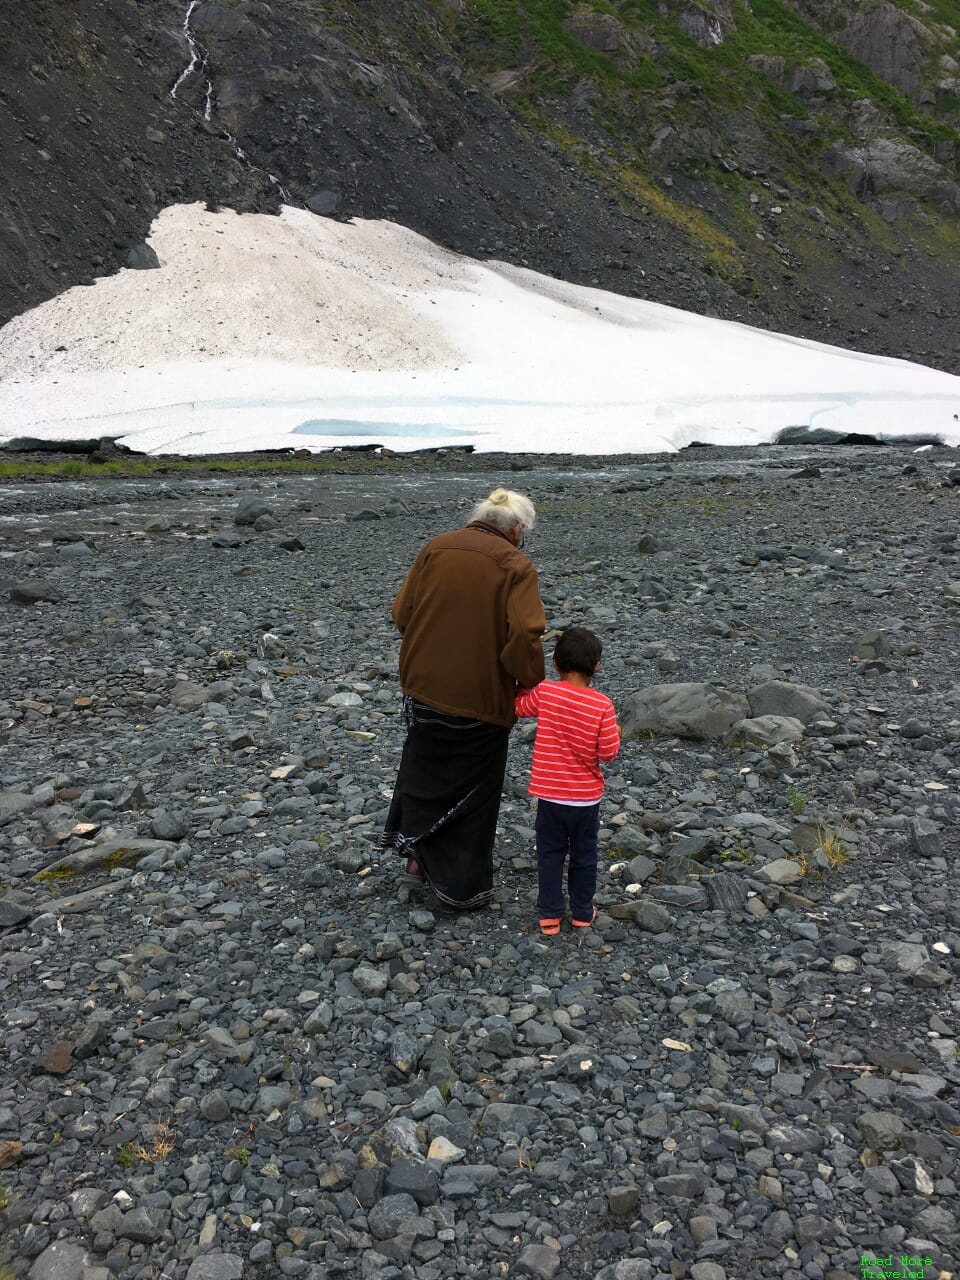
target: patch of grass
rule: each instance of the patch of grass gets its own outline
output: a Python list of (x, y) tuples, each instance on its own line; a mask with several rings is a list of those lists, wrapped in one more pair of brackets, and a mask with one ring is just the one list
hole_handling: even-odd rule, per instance
[[(602, 83), (621, 82), (639, 90), (660, 82), (661, 78), (648, 57), (641, 55), (633, 57), (628, 66), (622, 66), (610, 56), (589, 47), (569, 32), (562, 23), (578, 8), (568, 0), (469, 0), (464, 16), (469, 27), (493, 47), (485, 51), (487, 61), (502, 68), (505, 63), (533, 62), (532, 76), (539, 88), (546, 89), (586, 76)], [(594, 0), (593, 11), (617, 14), (613, 5)]]
[(72, 868), (66, 867), (52, 867), (39, 872), (34, 878), (34, 882), (52, 882), (68, 880), (74, 877), (76, 873)]
[[(675, 18), (653, 0), (587, 0), (579, 5), (567, 0), (467, 0), (455, 25), (467, 57), (486, 70), (525, 65), (530, 85), (526, 107), (541, 110), (554, 92), (589, 77), (601, 95), (593, 116), (613, 143), (630, 148), (637, 146), (637, 119), (649, 117), (651, 90), (665, 90), (671, 100), (655, 104), (655, 113), (669, 119), (678, 130), (714, 124), (727, 112), (750, 111), (762, 124), (787, 178), (800, 187), (808, 184), (811, 154), (826, 144), (823, 136), (797, 138), (780, 127), (781, 118), (808, 116), (807, 104), (747, 62), (752, 54), (774, 55), (804, 66), (818, 60), (827, 66), (837, 87), (822, 96), (847, 102), (868, 98), (891, 117), (905, 134), (927, 150), (941, 138), (960, 142), (960, 131), (952, 124), (933, 118), (837, 43), (806, 22), (787, 0), (763, 0), (736, 6), (736, 24), (719, 44), (706, 50), (681, 29)], [(574, 37), (563, 25), (566, 18), (583, 8), (614, 15), (636, 39), (612, 55), (593, 50)], [(707, 246), (707, 263), (724, 273), (732, 268), (729, 244), (719, 248)], [(711, 178), (717, 170), (716, 158), (703, 155), (694, 164), (706, 169)], [(933, 0), (939, 18), (952, 9), (953, 0)], [(835, 133), (848, 137), (842, 114), (836, 115)], [(702, 226), (686, 227), (702, 245)], [(608, 156), (598, 167), (613, 169)]]
[(726, 57), (733, 56), (743, 60), (751, 54), (764, 53), (783, 56), (803, 64), (819, 58), (826, 64), (838, 86), (835, 92), (849, 99), (868, 98), (890, 113), (901, 128), (916, 130), (930, 141), (945, 139), (958, 140), (956, 128), (930, 120), (903, 94), (878, 76), (863, 62), (808, 24), (783, 0), (753, 0), (749, 8), (738, 13), (737, 27), (718, 49)]
[(250, 1150), (243, 1146), (236, 1146), (226, 1149), (225, 1154), (230, 1157), (237, 1160), (244, 1169), (248, 1165), (251, 1154)]
[[(261, 454), (246, 458), (206, 456), (133, 458), (100, 463), (71, 459), (44, 462), (27, 459), (0, 463), (0, 479), (15, 480), (34, 478), (84, 478), (113, 477), (134, 478), (183, 473), (228, 473), (310, 474), (361, 468), (366, 471), (395, 471), (411, 464), (415, 460), (402, 457), (384, 458), (380, 455), (331, 456), (266, 458)], [(417, 458), (416, 463), (420, 466), (428, 464), (429, 458)]]
[(796, 816), (800, 816), (806, 809), (808, 805), (808, 799), (804, 792), (800, 790), (795, 786), (791, 786), (788, 791), (787, 797), (792, 813)]
[(931, 23), (931, 13), (935, 20), (955, 30), (960, 26), (960, 18), (954, 0), (898, 0), (898, 7), (905, 10), (921, 20), (929, 27)]
[(846, 847), (838, 835), (823, 824), (818, 821), (816, 829), (818, 848), (823, 854), (832, 868), (836, 869), (851, 860), (851, 855), (846, 851)]
[(143, 855), (143, 851), (126, 848), (121, 848), (110, 854), (103, 862), (103, 867), (109, 870), (126, 866), (130, 863), (136, 863)]
[(0, 1212), (2, 1212), (7, 1206), (9, 1202), (9, 1194), (8, 1190), (4, 1184), (0, 1183)]
[(703, 252), (703, 258), (723, 276), (736, 276), (742, 274), (743, 268), (740, 250), (733, 239), (713, 223), (703, 210), (683, 204), (669, 195), (650, 179), (632, 167), (621, 167), (615, 176), (618, 185), (659, 217), (685, 233)]
[(960, 219), (945, 219), (939, 222), (924, 226), (919, 231), (919, 236), (937, 256), (945, 256), (955, 261), (960, 261)]
[(122, 1167), (128, 1168), (139, 1162), (153, 1164), (162, 1162), (173, 1152), (175, 1144), (171, 1120), (157, 1122), (149, 1147), (138, 1141), (128, 1141), (117, 1147), (117, 1158)]
[(118, 1161), (123, 1168), (130, 1168), (136, 1163), (137, 1159), (135, 1152), (135, 1145), (132, 1141), (128, 1141), (117, 1146), (117, 1157)]
[(723, 850), (717, 855), (722, 863), (727, 863), (736, 861), (746, 866), (752, 865), (756, 857), (756, 851), (747, 848), (740, 843), (735, 846)]

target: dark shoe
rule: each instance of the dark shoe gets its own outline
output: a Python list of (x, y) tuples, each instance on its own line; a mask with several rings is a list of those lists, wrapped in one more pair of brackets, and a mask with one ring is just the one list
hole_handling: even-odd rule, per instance
[(426, 879), (416, 859), (412, 857), (407, 860), (405, 868), (401, 876), (401, 882), (403, 886), (414, 892), (425, 890), (426, 884)]

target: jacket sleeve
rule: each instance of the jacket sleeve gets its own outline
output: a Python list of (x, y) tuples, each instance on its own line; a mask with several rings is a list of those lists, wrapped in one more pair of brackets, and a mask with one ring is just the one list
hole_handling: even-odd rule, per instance
[(515, 700), (515, 715), (519, 718), (537, 718), (539, 710), (539, 685), (532, 689), (522, 688), (518, 690)]
[(415, 607), (420, 576), (425, 556), (425, 549), (421, 549), (409, 571), (406, 578), (393, 602), (392, 611), (392, 619), (402, 635), (410, 621)]
[(614, 706), (611, 704), (604, 710), (598, 733), (598, 759), (605, 762), (612, 760), (617, 756), (621, 743), (620, 733), (617, 724)]
[(545, 670), (541, 637), (546, 628), (546, 619), (539, 595), (537, 574), (531, 565), (513, 584), (507, 599), (507, 640), (500, 654), (500, 661), (506, 671), (523, 687), (531, 688), (544, 680)]

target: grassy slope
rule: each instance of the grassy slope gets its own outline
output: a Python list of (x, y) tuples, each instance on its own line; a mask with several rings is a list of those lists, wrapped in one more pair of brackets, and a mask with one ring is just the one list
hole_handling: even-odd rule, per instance
[[(960, 156), (960, 103), (938, 103), (939, 116), (928, 114), (838, 45), (802, 20), (784, 0), (734, 0), (735, 27), (718, 47), (705, 49), (683, 33), (672, 14), (665, 17), (657, 0), (594, 0), (576, 5), (567, 0), (466, 0), (452, 30), (462, 54), (481, 73), (510, 68), (523, 69), (525, 90), (516, 109), (586, 172), (617, 189), (624, 201), (641, 206), (683, 231), (704, 265), (750, 291), (749, 273), (779, 255), (757, 232), (760, 225), (748, 199), (757, 175), (738, 171), (735, 146), (696, 150), (669, 165), (670, 176), (681, 180), (672, 190), (664, 184), (665, 173), (650, 158), (650, 134), (665, 122), (694, 139), (697, 132), (736, 136), (738, 122), (748, 121), (763, 134), (769, 159), (767, 175), (789, 188), (792, 195), (819, 207), (829, 222), (859, 243), (888, 252), (897, 237), (856, 202), (843, 183), (824, 180), (819, 169), (820, 154), (835, 138), (850, 140), (846, 111), (853, 102), (869, 98), (890, 121), (890, 130), (932, 155), (938, 143), (954, 143)], [(810, 115), (808, 106), (748, 64), (751, 54), (778, 55), (799, 64), (825, 62), (838, 86), (816, 110), (817, 131), (804, 135), (789, 125)], [(628, 31), (631, 49), (612, 56), (595, 51), (573, 37), (562, 24), (571, 14), (592, 11), (614, 16)], [(913, 236), (926, 251), (960, 269), (960, 235), (955, 224), (921, 225), (899, 231)], [(596, 127), (588, 137), (571, 124), (566, 107), (571, 89), (587, 78), (599, 96), (592, 113)], [(788, 213), (779, 227), (779, 238), (810, 265), (809, 230)], [(960, 40), (941, 29), (938, 53), (949, 52), (960, 61)], [(914, 13), (916, 0), (902, 0), (905, 11)]]

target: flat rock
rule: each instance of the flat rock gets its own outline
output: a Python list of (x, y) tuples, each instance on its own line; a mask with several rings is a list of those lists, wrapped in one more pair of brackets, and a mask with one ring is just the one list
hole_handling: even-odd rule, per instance
[(85, 1268), (94, 1265), (91, 1255), (82, 1246), (66, 1240), (58, 1240), (49, 1245), (34, 1261), (29, 1272), (29, 1280), (85, 1280), (84, 1276)]
[(99, 867), (131, 866), (150, 853), (173, 851), (175, 846), (167, 841), (149, 839), (116, 837), (108, 840), (96, 842), (88, 847), (67, 855), (53, 863), (34, 876), (34, 880), (46, 881), (55, 878), (60, 873), (82, 874)]
[(29, 919), (31, 915), (30, 909), (6, 898), (0, 898), (0, 929), (5, 928), (17, 927)]
[(546, 1245), (530, 1244), (523, 1249), (513, 1269), (516, 1274), (533, 1276), (541, 1280), (553, 1280), (560, 1269), (561, 1259), (559, 1251)]
[(206, 687), (189, 681), (181, 681), (174, 685), (169, 695), (169, 700), (171, 705), (181, 710), (195, 710), (206, 703), (209, 699), (209, 693)]
[(791, 859), (784, 858), (772, 861), (759, 868), (756, 874), (774, 884), (783, 885), (795, 883), (804, 877), (803, 867), (799, 863)]
[(37, 806), (37, 801), (35, 797), (28, 793), (9, 791), (0, 791), (0, 827), (4, 826), (18, 816), (28, 812)]
[(10, 590), (10, 598), (13, 602), (25, 605), (34, 605), (40, 603), (59, 603), (63, 598), (63, 592), (52, 583), (35, 580), (14, 583)]
[(186, 1274), (186, 1280), (242, 1280), (244, 1269), (243, 1259), (239, 1255), (222, 1252), (212, 1252), (201, 1255), (193, 1260)]
[(36, 1073), (43, 1073), (61, 1076), (69, 1073), (74, 1066), (73, 1055), (73, 1042), (57, 1041), (42, 1052), (34, 1061), (33, 1068)]

